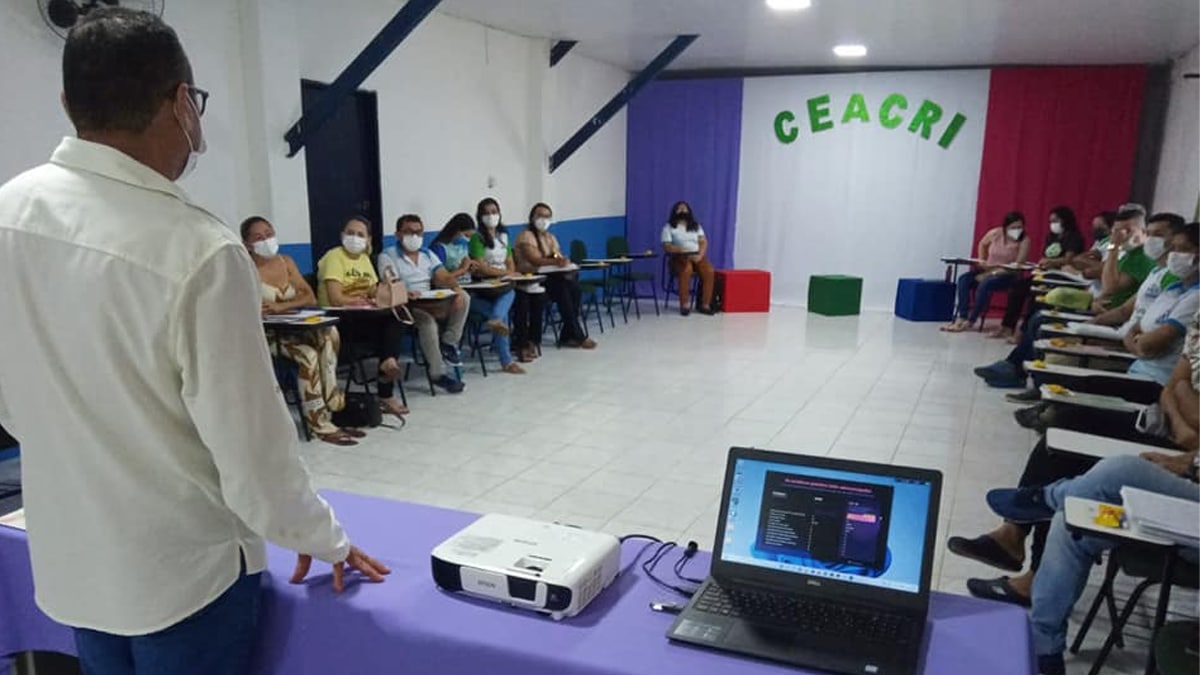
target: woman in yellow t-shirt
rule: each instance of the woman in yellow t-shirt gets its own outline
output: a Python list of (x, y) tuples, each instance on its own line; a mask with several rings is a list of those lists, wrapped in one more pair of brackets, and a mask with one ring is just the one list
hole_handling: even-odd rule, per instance
[[(342, 228), (342, 245), (327, 252), (318, 262), (318, 298), (321, 305), (327, 307), (375, 307), (378, 279), (371, 258), (370, 224), (365, 217), (357, 216), (348, 220)], [(403, 373), (398, 361), (402, 339), (401, 325), (389, 314), (372, 313), (343, 323), (342, 332), (347, 341), (375, 344), (380, 358), (378, 392), (383, 412), (399, 416), (409, 413), (408, 409), (394, 395), (394, 381)]]

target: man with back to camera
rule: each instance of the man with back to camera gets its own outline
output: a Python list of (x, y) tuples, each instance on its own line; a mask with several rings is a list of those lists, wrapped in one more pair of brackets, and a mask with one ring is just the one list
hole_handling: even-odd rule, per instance
[(315, 492), (297, 453), (297, 436), (274, 379), (261, 329), (257, 275), (243, 245), (218, 219), (194, 204), (174, 182), (186, 174), (206, 147), (200, 121), (209, 94), (195, 86), (189, 61), (174, 31), (152, 14), (115, 8), (92, 11), (69, 33), (63, 55), (63, 103), (79, 137), (62, 140), (49, 162), (0, 186), (0, 316), (5, 316), (0, 355), (0, 421), (21, 440), (24, 499), (37, 604), (52, 619), (73, 627), (82, 665), (88, 675), (220, 675), (246, 672), (257, 629), (261, 574), (267, 563), (263, 538), (301, 553), (292, 581), (302, 582), (314, 557), (334, 564), (333, 587), (342, 591), (346, 566), (377, 582), (390, 570), (351, 545), (329, 506)]

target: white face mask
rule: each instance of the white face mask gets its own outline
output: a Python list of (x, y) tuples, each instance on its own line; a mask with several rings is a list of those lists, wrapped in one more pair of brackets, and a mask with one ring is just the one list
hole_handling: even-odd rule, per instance
[(272, 237), (267, 239), (252, 243), (252, 249), (255, 254), (263, 258), (273, 258), (278, 254), (279, 245), (276, 237)]
[(1020, 239), (1023, 229), (1021, 228), (1009, 228), (1007, 231), (1007, 236), (1011, 239), (1015, 241)]
[(1168, 254), (1167, 263), (1168, 270), (1180, 280), (1185, 280), (1197, 271), (1196, 255), (1183, 252), (1172, 252)]
[(342, 236), (342, 244), (345, 249), (352, 254), (359, 255), (367, 250), (367, 238), (356, 235), (348, 234)]
[(546, 218), (536, 218), (534, 222), (534, 226), (538, 231), (545, 232), (550, 228), (551, 224), (550, 219)]
[(1143, 244), (1143, 252), (1149, 257), (1154, 260), (1159, 259), (1166, 250), (1166, 243), (1164, 237), (1152, 236), (1146, 238)]
[[(176, 180), (181, 180), (185, 178), (193, 172), (197, 165), (199, 156), (205, 153), (206, 149), (206, 140), (201, 132), (200, 137), (200, 141), (198, 145), (194, 143), (192, 138), (182, 121), (177, 114), (176, 118), (184, 134), (189, 146), (189, 155), (184, 167), (180, 175)], [(190, 93), (188, 93), (187, 98), (192, 108), (196, 113), (196, 120), (200, 118), (199, 111)]]
[(420, 250), (423, 244), (423, 236), (416, 234), (410, 234), (402, 236), (401, 243), (404, 249), (408, 252), (416, 252)]
[(1059, 235), (1063, 233), (1063, 227), (1061, 222), (1051, 221), (1049, 227), (1052, 234)]
[(481, 220), (484, 225), (489, 228), (494, 228), (498, 227), (500, 220), (499, 214), (486, 214), (482, 216)]

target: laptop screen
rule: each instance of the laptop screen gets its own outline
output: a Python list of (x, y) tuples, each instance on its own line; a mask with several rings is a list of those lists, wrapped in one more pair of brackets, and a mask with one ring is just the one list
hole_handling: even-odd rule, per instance
[(721, 557), (723, 561), (914, 593), (919, 593), (925, 537), (932, 486), (928, 481), (741, 458), (734, 463)]

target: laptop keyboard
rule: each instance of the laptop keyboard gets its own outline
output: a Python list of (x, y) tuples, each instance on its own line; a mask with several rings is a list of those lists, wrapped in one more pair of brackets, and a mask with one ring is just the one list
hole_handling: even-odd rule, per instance
[(807, 633), (870, 641), (904, 642), (911, 634), (909, 627), (911, 620), (903, 616), (859, 610), (808, 598), (744, 588), (723, 588), (711, 582), (694, 602), (694, 608), (699, 611), (757, 622), (785, 625)]

